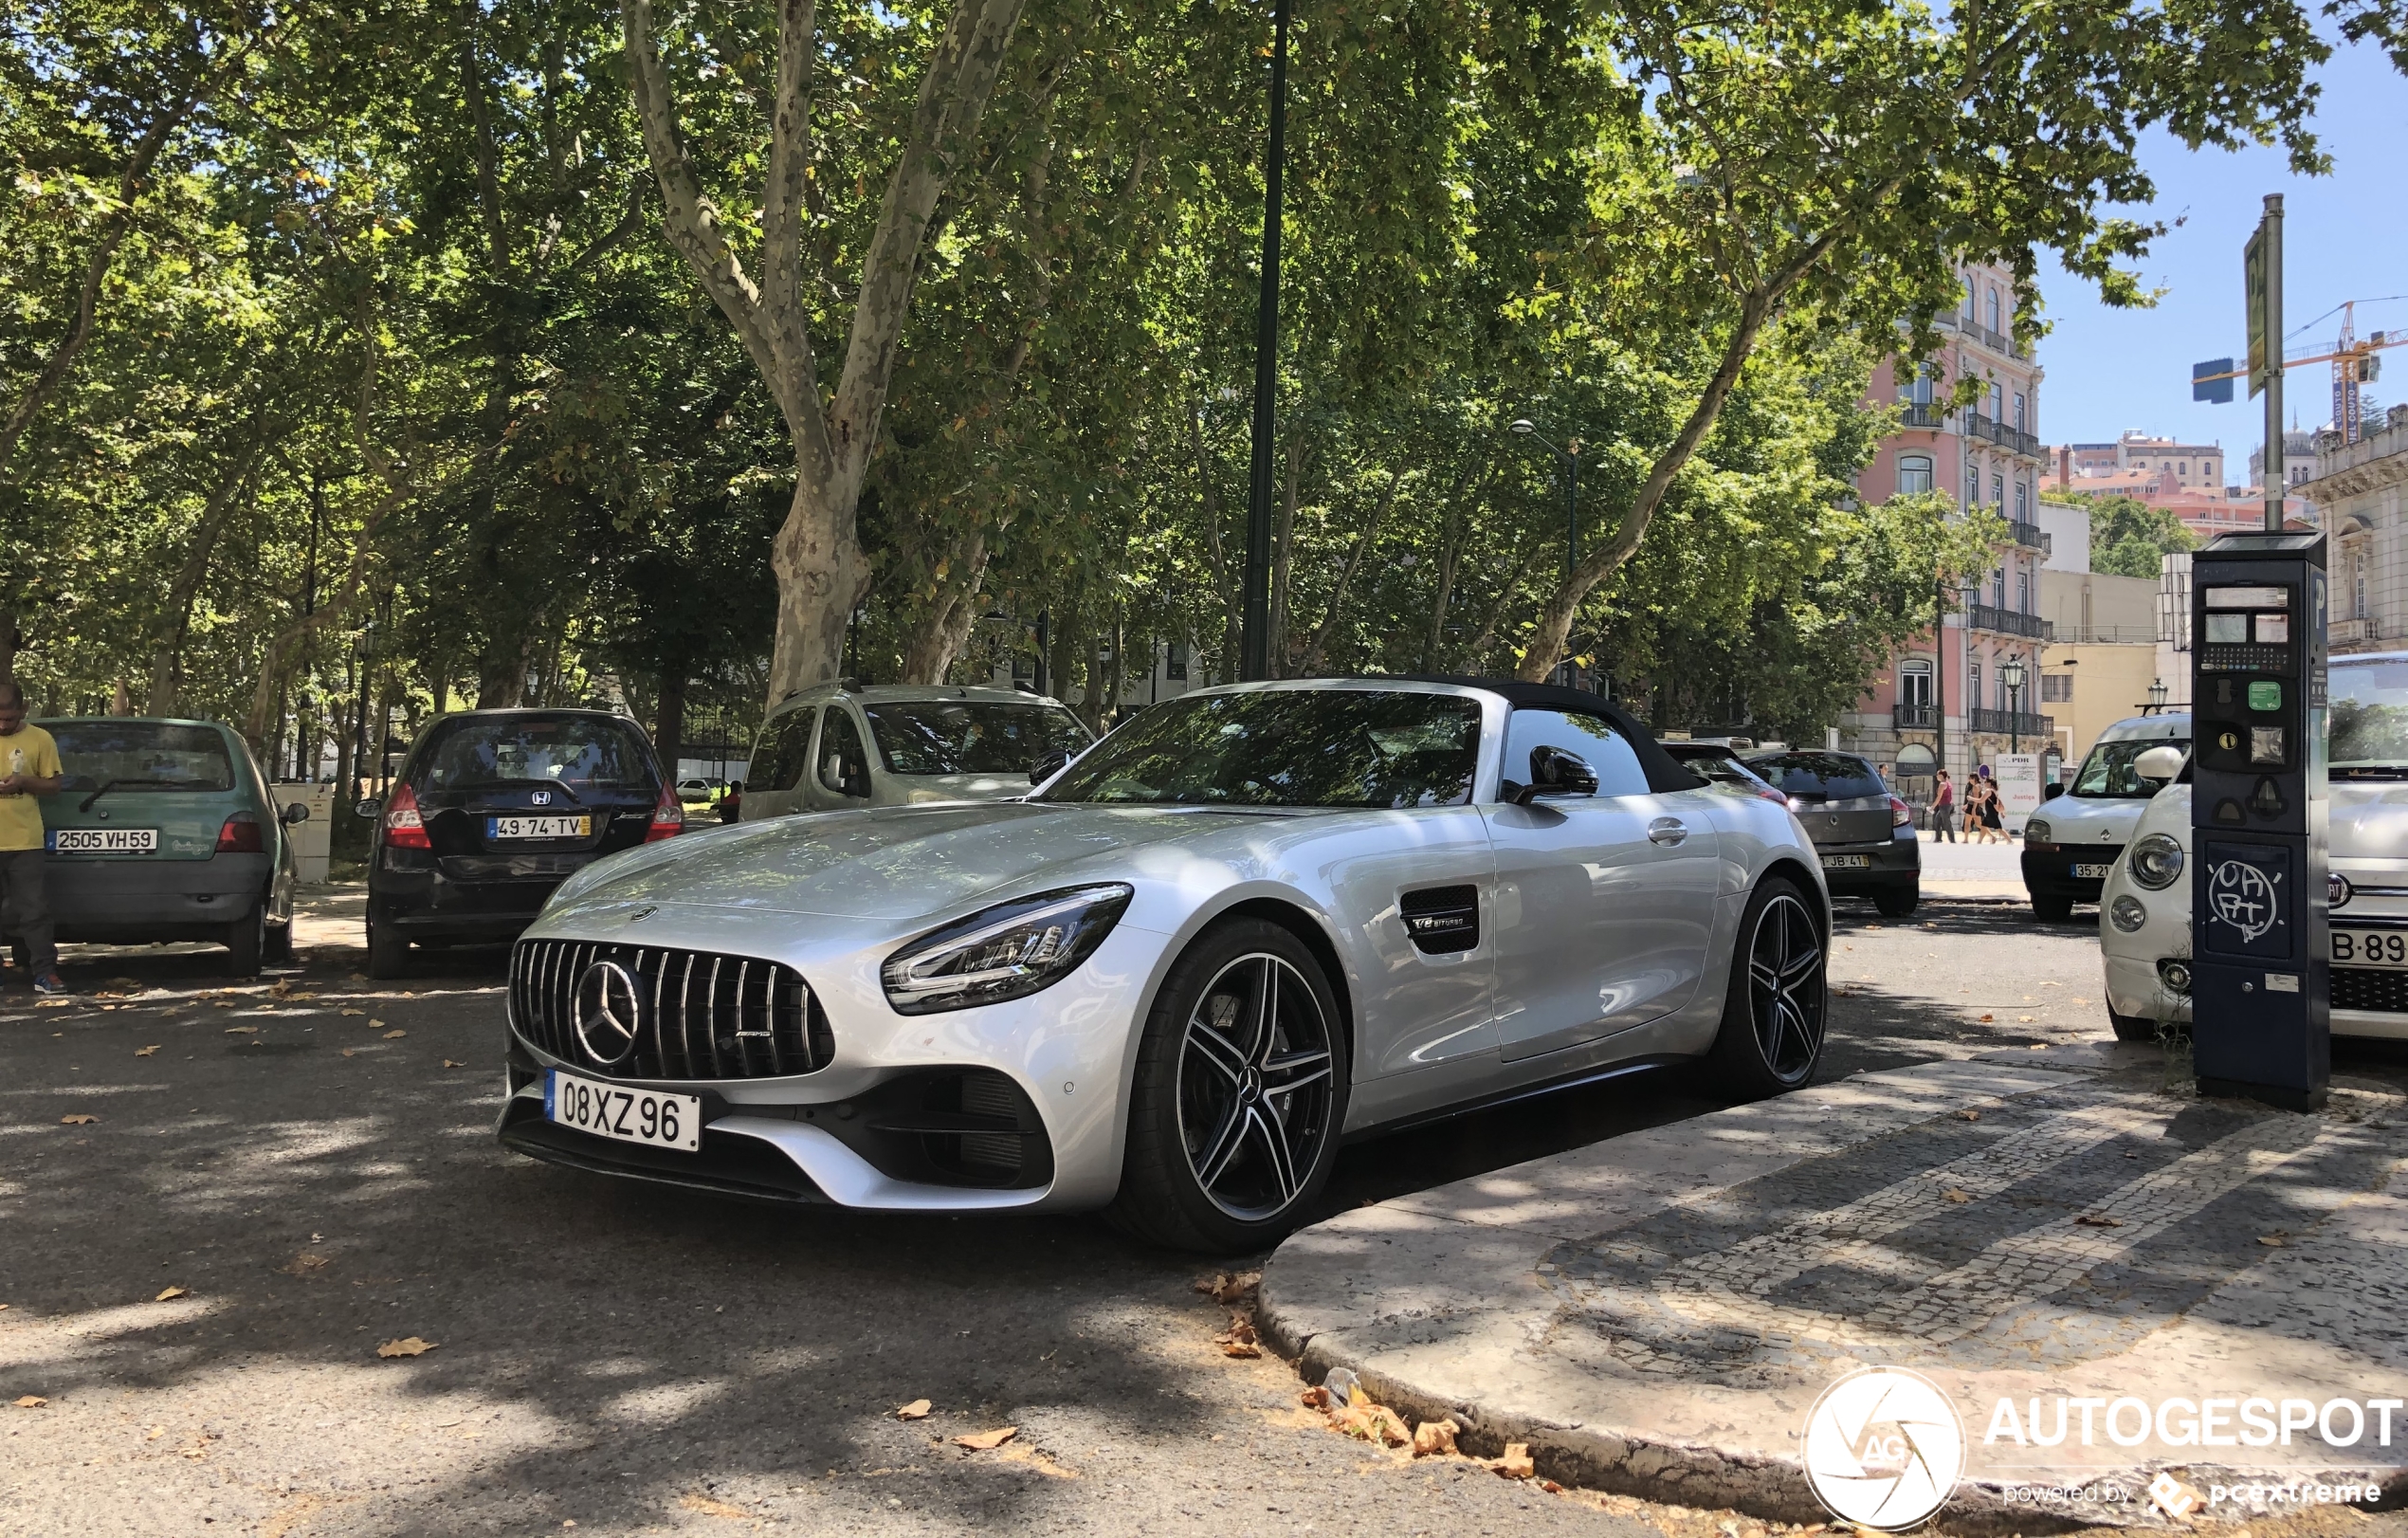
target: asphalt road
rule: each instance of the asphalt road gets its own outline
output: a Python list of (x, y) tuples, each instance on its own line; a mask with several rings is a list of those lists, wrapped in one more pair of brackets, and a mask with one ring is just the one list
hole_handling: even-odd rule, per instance
[[(1511, 1482), (1466, 1460), (1397, 1461), (1323, 1429), (1283, 1362), (1228, 1360), (1211, 1341), (1228, 1315), (1191, 1288), (1206, 1265), (1131, 1245), (1091, 1221), (796, 1215), (652, 1192), (504, 1155), (489, 1137), (501, 1077), (501, 952), (445, 952), (401, 986), (360, 978), (356, 897), (319, 898), (281, 998), (264, 982), (226, 989), (213, 952), (187, 947), (71, 952), (79, 998), (38, 1007), (20, 982), (0, 998), (0, 1531), (39, 1535), (591, 1533), (741, 1531), (744, 1523), (818, 1532), (1651, 1534), (1747, 1538), (1760, 1525)], [(1902, 923), (1842, 904), (1830, 1074), (2025, 1044), (2057, 1049), (2106, 1035), (2095, 942), (2083, 925), (2044, 929), (2008, 904), (1941, 903)], [(1716, 1107), (1706, 1087), (1668, 1071), (1355, 1145), (1327, 1198), (1334, 1211)], [(1001, 1448), (971, 1453), (949, 1439), (1012, 1425)], [(380, 1360), (378, 1346), (414, 1336), (426, 1354)], [(933, 1413), (906, 1423), (895, 1408), (924, 1397)]]

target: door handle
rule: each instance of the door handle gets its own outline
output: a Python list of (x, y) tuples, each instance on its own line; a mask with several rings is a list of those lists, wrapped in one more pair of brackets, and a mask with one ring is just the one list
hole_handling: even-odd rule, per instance
[(1688, 833), (1686, 824), (1676, 817), (1666, 816), (1654, 819), (1650, 825), (1648, 834), (1651, 842), (1665, 846), (1676, 846), (1685, 841)]

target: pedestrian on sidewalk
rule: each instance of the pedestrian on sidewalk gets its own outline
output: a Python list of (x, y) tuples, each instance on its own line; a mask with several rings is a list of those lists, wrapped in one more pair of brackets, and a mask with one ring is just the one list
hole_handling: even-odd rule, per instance
[(46, 730), (28, 723), (23, 687), (12, 680), (0, 680), (0, 932), (11, 936), (39, 995), (64, 995), (70, 991), (58, 970), (54, 930), (47, 906), (46, 832), (38, 796), (59, 791), (65, 782), (55, 742)]
[(1956, 788), (1947, 771), (1943, 769), (1938, 772), (1936, 789), (1932, 805), (1932, 826), (1936, 842), (1955, 842)]

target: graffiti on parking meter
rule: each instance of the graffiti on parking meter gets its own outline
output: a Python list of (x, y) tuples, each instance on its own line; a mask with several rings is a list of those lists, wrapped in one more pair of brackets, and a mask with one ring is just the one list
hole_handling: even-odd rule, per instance
[(2289, 956), (2289, 944), (2281, 888), (2289, 874), (2289, 851), (2279, 847), (2210, 843), (2207, 851), (2207, 942), (2216, 950), (2250, 955)]

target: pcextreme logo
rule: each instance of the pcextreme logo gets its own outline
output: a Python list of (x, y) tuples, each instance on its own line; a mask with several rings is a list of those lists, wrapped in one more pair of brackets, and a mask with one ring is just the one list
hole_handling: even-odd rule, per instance
[(1818, 1499), (1836, 1516), (1861, 1526), (1894, 1531), (1915, 1526), (1940, 1509), (1952, 1496), (1963, 1473), (1966, 1446), (1964, 1427), (1953, 1403), (1931, 1381), (1908, 1369), (1871, 1365), (1847, 1374), (1825, 1390), (1809, 1412), (1802, 1456), (1809, 1483)]

